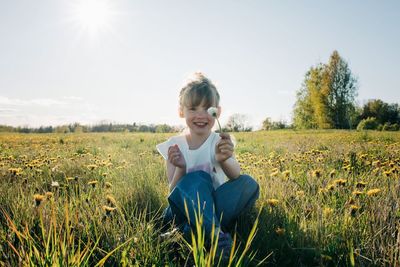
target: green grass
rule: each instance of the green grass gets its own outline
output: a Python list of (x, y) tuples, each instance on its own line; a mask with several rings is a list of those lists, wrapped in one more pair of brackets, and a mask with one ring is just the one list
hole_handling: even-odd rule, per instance
[[(215, 244), (207, 245), (202, 238), (201, 231), (197, 231), (188, 244), (178, 233), (167, 240), (160, 238), (162, 232), (168, 230), (161, 227), (162, 213), (167, 204), (168, 189), (164, 161), (155, 149), (155, 145), (165, 140), (171, 134), (48, 134), (42, 135), (0, 134), (0, 265), (30, 265), (47, 266), (51, 265), (92, 266), (96, 265), (143, 266), (210, 266), (219, 264), (214, 252)], [(236, 236), (236, 243), (229, 262), (233, 266), (254, 266), (258, 265), (283, 266), (392, 266), (400, 264), (400, 190), (400, 132), (312, 131), (274, 131), (234, 134), (237, 142), (236, 153), (243, 172), (252, 176), (260, 183), (261, 193), (254, 209), (240, 218), (232, 234)]]

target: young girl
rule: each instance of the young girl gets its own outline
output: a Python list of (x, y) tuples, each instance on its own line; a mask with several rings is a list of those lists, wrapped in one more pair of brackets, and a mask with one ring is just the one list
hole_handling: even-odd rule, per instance
[[(175, 223), (180, 224), (182, 231), (189, 231), (195, 224), (195, 213), (200, 209), (203, 216), (203, 226), (206, 232), (206, 236), (210, 236), (213, 224), (219, 239), (218, 247), (229, 254), (232, 243), (231, 235), (222, 231), (227, 229), (242, 212), (250, 208), (259, 196), (259, 187), (256, 181), (248, 175), (240, 175), (240, 167), (234, 156), (234, 145), (229, 134), (225, 133), (218, 134), (212, 131), (216, 119), (206, 111), (211, 107), (217, 107), (217, 118), (221, 112), (219, 93), (213, 83), (201, 73), (195, 73), (192, 79), (188, 81), (180, 91), (179, 100), (179, 117), (184, 118), (188, 129), (188, 133), (173, 137), (157, 146), (158, 151), (166, 160), (170, 194), (168, 198), (169, 205), (165, 215), (167, 220), (175, 219)], [(185, 201), (187, 206), (187, 213), (185, 207)]]

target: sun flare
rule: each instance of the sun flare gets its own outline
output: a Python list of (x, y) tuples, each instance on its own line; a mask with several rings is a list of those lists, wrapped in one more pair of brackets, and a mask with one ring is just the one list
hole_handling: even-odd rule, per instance
[(107, 0), (79, 0), (74, 3), (73, 8), (73, 19), (79, 28), (84, 31), (92, 35), (95, 35), (100, 32), (109, 30), (115, 13), (111, 2)]

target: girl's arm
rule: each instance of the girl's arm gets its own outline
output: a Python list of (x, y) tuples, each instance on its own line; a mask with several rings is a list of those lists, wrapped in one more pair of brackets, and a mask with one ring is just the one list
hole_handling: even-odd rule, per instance
[(186, 173), (186, 162), (182, 154), (182, 153), (177, 145), (172, 145), (174, 146), (169, 147), (168, 152), (167, 169), (167, 173), (169, 184), (170, 191), (172, 191), (183, 175), (184, 176)]
[(216, 147), (215, 156), (216, 161), (221, 165), (221, 167), (226, 175), (229, 179), (235, 179), (239, 177), (241, 169), (239, 164), (233, 155), (234, 147), (233, 143), (229, 134), (225, 133), (220, 133), (221, 140), (217, 143)]
[(171, 163), (168, 160), (167, 162), (167, 173), (169, 182), (169, 186), (170, 192), (174, 189), (176, 185), (179, 181), (186, 173), (186, 172), (185, 168), (176, 167)]
[(241, 169), (239, 164), (235, 158), (233, 157), (231, 157), (222, 162), (220, 162), (220, 165), (222, 169), (226, 175), (229, 179), (235, 179), (239, 177)]

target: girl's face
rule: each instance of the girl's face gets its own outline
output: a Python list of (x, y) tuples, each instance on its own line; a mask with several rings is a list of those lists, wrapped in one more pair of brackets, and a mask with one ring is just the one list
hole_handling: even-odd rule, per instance
[[(200, 105), (196, 107), (186, 107), (180, 108), (180, 117), (185, 118), (186, 124), (189, 128), (191, 133), (201, 136), (209, 134), (215, 123), (215, 118), (210, 115), (207, 111), (208, 107), (206, 106)], [(218, 107), (217, 117), (219, 117), (220, 111), (220, 107)]]

